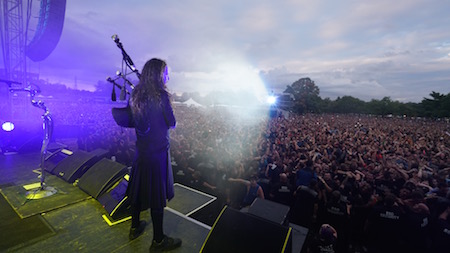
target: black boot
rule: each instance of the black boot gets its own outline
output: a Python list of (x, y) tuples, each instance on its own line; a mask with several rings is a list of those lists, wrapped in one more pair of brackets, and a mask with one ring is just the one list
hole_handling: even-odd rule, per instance
[(180, 247), (182, 243), (181, 239), (177, 238), (172, 238), (165, 235), (162, 241), (160, 242), (159, 243), (154, 240), (152, 242), (151, 246), (149, 250), (151, 252), (160, 252), (169, 251), (174, 249)]
[(134, 240), (135, 239), (141, 235), (145, 229), (146, 223), (146, 221), (140, 221), (139, 226), (134, 228), (133, 227), (130, 229), (129, 238), (130, 240)]

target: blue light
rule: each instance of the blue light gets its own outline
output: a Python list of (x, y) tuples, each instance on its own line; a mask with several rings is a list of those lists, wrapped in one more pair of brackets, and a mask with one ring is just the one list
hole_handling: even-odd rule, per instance
[(276, 97), (274, 96), (270, 96), (267, 98), (267, 102), (272, 105), (273, 104), (277, 103), (276, 102)]
[(8, 132), (13, 130), (14, 128), (14, 124), (11, 122), (6, 122), (2, 124), (2, 128), (3, 130)]

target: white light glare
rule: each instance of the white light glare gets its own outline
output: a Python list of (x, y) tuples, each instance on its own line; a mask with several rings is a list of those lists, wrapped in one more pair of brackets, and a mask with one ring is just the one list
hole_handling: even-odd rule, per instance
[(2, 124), (2, 128), (3, 130), (8, 132), (13, 130), (14, 128), (14, 124), (11, 122), (6, 122)]
[(270, 96), (267, 98), (267, 102), (272, 105), (273, 103), (274, 105), (276, 101), (276, 97), (274, 96)]

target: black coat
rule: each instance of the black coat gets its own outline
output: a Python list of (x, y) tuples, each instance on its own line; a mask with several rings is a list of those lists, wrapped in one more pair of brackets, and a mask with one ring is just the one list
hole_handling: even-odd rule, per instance
[(150, 113), (145, 121), (139, 122), (135, 122), (136, 135), (137, 139), (136, 144), (136, 156), (131, 171), (130, 179), (127, 190), (127, 195), (130, 199), (132, 205), (138, 204), (142, 211), (149, 208), (156, 209), (163, 209), (166, 205), (166, 200), (170, 200), (174, 197), (173, 178), (170, 155), (170, 146), (169, 129), (175, 126), (176, 122), (168, 96), (162, 93), (161, 100), (161, 106), (155, 103), (151, 105)]

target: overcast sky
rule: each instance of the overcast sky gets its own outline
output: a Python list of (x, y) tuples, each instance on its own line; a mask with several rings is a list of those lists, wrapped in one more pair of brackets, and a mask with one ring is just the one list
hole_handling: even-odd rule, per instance
[(110, 36), (117, 34), (139, 71), (148, 59), (156, 57), (166, 60), (170, 67), (171, 79), (167, 85), (173, 92), (191, 92), (198, 91), (203, 94), (214, 90), (239, 89), (243, 88), (258, 89), (263, 85), (267, 91), (282, 92), (286, 87), (302, 77), (310, 77), (320, 89), (320, 97), (334, 99), (338, 96), (350, 95), (367, 101), (388, 96), (395, 100), (419, 102), (433, 91), (448, 94), (450, 89), (450, 0), (379, 0), (375, 1), (349, 0), (282, 1), (268, 0), (182, 0), (178, 1), (120, 0), (67, 0), (64, 28), (60, 41), (53, 53), (44, 62), (30, 64), (31, 71), (39, 71), (41, 78), (54, 82), (61, 82), (73, 86), (76, 81), (79, 88), (92, 88), (99, 80), (103, 81), (121, 68), (122, 55)]

